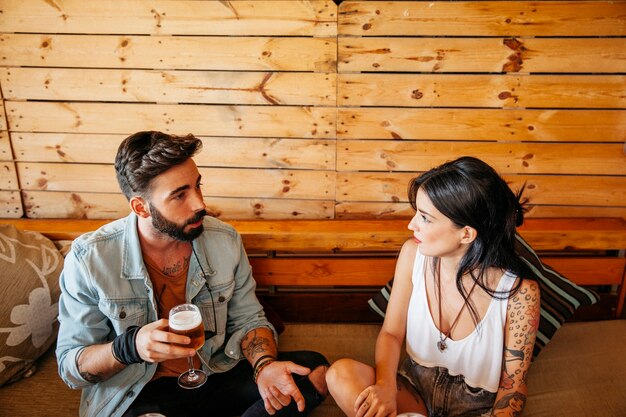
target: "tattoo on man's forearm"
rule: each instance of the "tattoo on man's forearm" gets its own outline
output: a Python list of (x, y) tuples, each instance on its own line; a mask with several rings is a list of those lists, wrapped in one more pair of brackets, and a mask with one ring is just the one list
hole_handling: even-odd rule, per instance
[(80, 371), (80, 375), (88, 382), (93, 383), (98, 383), (102, 381), (103, 379), (99, 375), (90, 373), (85, 371)]
[(270, 345), (270, 340), (267, 338), (262, 336), (258, 336), (256, 330), (252, 330), (245, 338), (242, 344), (242, 348), (246, 357), (251, 358), (260, 353), (265, 352), (269, 349)]

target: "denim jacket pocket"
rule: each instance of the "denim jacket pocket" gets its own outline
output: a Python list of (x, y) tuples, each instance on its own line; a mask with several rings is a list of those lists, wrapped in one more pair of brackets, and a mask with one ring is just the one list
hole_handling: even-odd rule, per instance
[(131, 300), (102, 300), (100, 303), (100, 309), (109, 319), (118, 335), (123, 332), (129, 327), (134, 325), (139, 326), (146, 324), (148, 311), (147, 305), (148, 300), (133, 299)]
[(201, 312), (206, 332), (211, 332), (220, 335), (225, 333), (227, 318), (227, 311), (228, 303), (231, 299), (233, 295), (235, 284), (233, 280), (225, 283), (210, 287), (210, 291), (206, 286), (195, 298), (195, 304), (197, 304)]

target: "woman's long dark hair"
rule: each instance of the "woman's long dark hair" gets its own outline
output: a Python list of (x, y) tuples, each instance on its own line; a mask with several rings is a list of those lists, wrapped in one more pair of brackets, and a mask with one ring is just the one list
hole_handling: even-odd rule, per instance
[[(458, 227), (470, 226), (477, 231), (477, 235), (460, 262), (456, 278), (456, 286), (469, 308), (474, 321), (478, 324), (479, 316), (462, 283), (462, 276), (469, 275), (484, 290), (494, 298), (505, 299), (515, 294), (521, 285), (521, 279), (510, 291), (502, 292), (490, 287), (487, 282), (486, 270), (491, 267), (508, 270), (520, 277), (527, 276), (527, 268), (517, 255), (515, 249), (516, 226), (523, 224), (525, 201), (520, 201), (524, 186), (517, 194), (513, 193), (506, 183), (492, 167), (479, 159), (466, 156), (443, 164), (430, 170), (411, 180), (409, 184), (408, 197), (412, 207), (416, 210), (416, 197), (419, 189), (425, 192), (435, 207)], [(433, 259), (433, 272), (438, 277), (438, 259)]]

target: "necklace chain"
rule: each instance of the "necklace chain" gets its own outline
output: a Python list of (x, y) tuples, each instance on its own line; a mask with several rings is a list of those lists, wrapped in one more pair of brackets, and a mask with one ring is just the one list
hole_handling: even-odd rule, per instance
[(460, 318), (462, 313), (465, 308), (474, 289), (476, 287), (477, 281), (475, 280), (473, 285), (468, 294), (467, 299), (462, 306), (451, 325), (448, 332), (442, 332), (442, 303), (441, 280), (440, 274), (441, 268), (441, 260), (439, 257), (437, 266), (436, 277), (438, 289), (438, 298), (439, 326), (438, 330), (439, 332), (439, 339), (440, 339), (437, 343), (437, 347), (440, 352), (444, 352), (447, 348), (446, 340), (450, 337), (451, 333), (458, 322)]

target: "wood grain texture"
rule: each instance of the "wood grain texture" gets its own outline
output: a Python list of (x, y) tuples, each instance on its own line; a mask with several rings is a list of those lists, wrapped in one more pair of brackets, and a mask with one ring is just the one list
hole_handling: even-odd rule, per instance
[(31, 66), (94, 68), (179, 69), (213, 70), (295, 71), (335, 72), (337, 47), (335, 38), (288, 37), (207, 37), (171, 36), (96, 35), (17, 34), (1, 34), (0, 39), (0, 58), (4, 67)]
[[(26, 217), (39, 219), (52, 218), (103, 219), (111, 220), (126, 216), (130, 211), (129, 205), (125, 197), (120, 193), (39, 191), (35, 190), (23, 191), (24, 208)], [(292, 199), (207, 197), (205, 201), (207, 212), (214, 217), (230, 219), (266, 219), (270, 220), (291, 218), (292, 219), (329, 219), (334, 217), (334, 200), (298, 200)]]
[[(335, 168), (335, 151), (334, 140), (313, 140), (269, 138), (205, 137), (200, 137), (203, 143), (203, 149), (193, 158), (199, 166), (255, 168), (285, 168), (330, 170)], [(80, 163), (113, 163), (119, 146), (125, 135), (73, 134), (45, 133), (13, 133), (13, 144), (17, 162), (57, 162)]]
[(43, 1), (3, 0), (0, 10), (0, 27), (7, 32), (82, 33), (168, 35), (200, 35), (249, 36), (271, 35), (280, 36), (335, 36), (337, 29), (336, 6), (331, 0), (291, 1), (206, 1), (174, 0), (136, 0), (125, 2), (123, 6), (107, 0), (84, 0)]
[(6, 131), (0, 131), (0, 161), (11, 161), (14, 159), (11, 147), (11, 143), (9, 135), (9, 132), (5, 130)]
[(343, 1), (339, 7), (329, 0), (295, 1), (244, 1), (132, 0), (120, 6), (107, 0), (7, 0), (0, 3), (0, 161), (8, 163), (0, 180), (0, 189), (20, 191), (26, 216), (113, 218), (129, 210), (117, 187), (111, 168), (119, 142), (134, 132), (153, 129), (180, 135), (192, 133), (204, 140), (204, 149), (195, 158), (202, 171), (217, 178), (205, 191), (211, 209), (221, 218), (253, 219), (262, 218), (406, 218), (413, 215), (405, 197), (409, 177), (460, 155), (475, 155), (495, 166), (516, 190), (526, 182), (531, 217), (626, 217), (626, 152), (626, 1)]
[[(408, 202), (338, 202), (335, 206), (335, 218), (340, 219), (406, 219), (412, 217), (415, 213)], [(620, 206), (613, 207), (589, 206), (544, 205), (529, 204), (525, 207), (529, 210), (525, 215), (525, 218), (558, 218), (581, 217), (596, 217), (600, 218), (611, 217), (626, 218), (626, 206)]]
[(349, 171), (425, 171), (436, 165), (464, 156), (476, 156), (493, 167), (501, 174), (536, 174), (609, 175), (622, 176), (626, 175), (626, 155), (621, 152), (623, 144), (589, 143), (540, 143), (479, 142), (405, 141), (343, 140), (337, 144), (337, 169)]
[(0, 217), (4, 218), (0, 222), (4, 223), (6, 218), (10, 218), (14, 219), (22, 217), (24, 214), (21, 200), (19, 191), (0, 190)]
[(338, 104), (344, 106), (440, 107), (524, 108), (626, 108), (626, 77), (605, 75), (505, 75), (457, 74), (395, 74), (364, 73), (360, 74), (338, 74)]
[(438, 109), (396, 108), (338, 108), (338, 139), (397, 139), (458, 140), (575, 142), (622, 142), (626, 136), (626, 112), (622, 110), (563, 110), (555, 109), (533, 110), (495, 109)]
[(11, 161), (0, 161), (0, 172), (2, 173), (0, 176), (0, 190), (4, 190), (15, 191), (19, 190), (19, 185), (15, 163)]
[(451, 36), (532, 36), (540, 34), (546, 36), (626, 36), (626, 25), (624, 21), (626, 10), (626, 3), (622, 1), (466, 1), (457, 2), (437, 1), (428, 2), (418, 1), (394, 2), (390, 1), (343, 1), (339, 8), (339, 36), (430, 36), (434, 35)]
[[(335, 138), (336, 109), (332, 108), (317, 107), (196, 105), (171, 105), (122, 103), (42, 102), (17, 102), (7, 101), (6, 105), (9, 122), (14, 132), (39, 132), (121, 134), (146, 130), (155, 130), (175, 134), (185, 134), (192, 132), (198, 136), (288, 137), (301, 138)], [(289, 120), (290, 124), (285, 124), (284, 120)]]
[[(241, 235), (247, 251), (261, 251), (312, 252), (327, 251), (349, 252), (360, 251), (387, 251), (396, 252), (406, 240), (411, 237), (411, 233), (406, 227), (406, 220), (338, 220), (284, 220), (276, 221), (236, 220), (228, 221)], [(626, 220), (617, 218), (573, 218), (569, 219), (528, 219), (519, 230), (522, 237), (536, 250), (595, 250), (618, 249), (626, 247)], [(59, 240), (75, 238), (85, 232), (95, 230), (108, 220), (22, 219), (5, 219), (3, 223), (11, 224), (22, 230), (36, 230), (53, 239)]]
[(4, 105), (5, 101), (3, 99), (2, 102), (2, 106), (0, 106), (0, 132), (8, 131), (9, 129)]
[(446, 73), (450, 72), (475, 73), (626, 73), (626, 40), (622, 38), (428, 38), (419, 38), (419, 42), (412, 38), (348, 38), (339, 38), (338, 53), (338, 72), (423, 72)]
[(336, 101), (336, 74), (320, 73), (311, 73), (224, 71), (176, 71), (100, 69), (40, 68), (0, 68), (0, 81), (7, 98), (12, 100), (97, 101), (179, 103), (231, 104), (335, 106)]
[[(503, 175), (504, 180), (514, 192), (520, 190), (525, 183), (524, 195), (532, 205), (543, 205), (623, 207), (626, 200), (626, 177), (562, 175)], [(339, 172), (336, 181), (337, 186), (336, 197), (338, 202), (350, 201), (359, 202), (407, 202), (407, 188), (410, 180), (415, 177), (417, 173), (352, 172), (351, 172)]]
[[(204, 190), (206, 196), (227, 197), (287, 198), (298, 199), (325, 200), (334, 198), (334, 189), (335, 171), (278, 170), (234, 169), (199, 167), (200, 174), (209, 183)], [(23, 190), (91, 192), (95, 190), (106, 193), (114, 193), (119, 191), (113, 165), (97, 164), (84, 165), (80, 164), (34, 163), (17, 163), (17, 170)]]
[[(302, 258), (298, 257), (288, 258), (250, 258), (255, 279), (258, 285), (263, 286), (271, 285), (307, 287), (335, 287), (364, 286), (383, 287), (394, 276), (396, 257), (358, 257), (350, 258), (326, 257)], [(626, 259), (617, 257), (566, 256), (560, 257), (541, 256), (542, 262), (558, 271), (572, 281), (580, 285), (617, 285), (621, 284), (626, 264)]]

